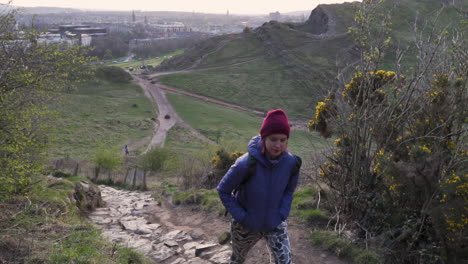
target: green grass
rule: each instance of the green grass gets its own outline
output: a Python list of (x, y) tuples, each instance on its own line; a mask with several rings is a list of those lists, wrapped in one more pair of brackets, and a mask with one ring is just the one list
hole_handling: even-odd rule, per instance
[(91, 159), (96, 149), (101, 148), (122, 149), (124, 145), (132, 143), (130, 147), (133, 152), (138, 152), (138, 148), (144, 149), (148, 143), (153, 132), (153, 125), (150, 118), (154, 116), (152, 103), (145, 97), (141, 88), (133, 83), (116, 83), (101, 80), (96, 82), (87, 82), (71, 93), (60, 94), (62, 100), (50, 107), (56, 111), (58, 116), (51, 138), (52, 140), (49, 154), (51, 158), (71, 157), (85, 159)]
[(207, 147), (207, 144), (199, 139), (198, 136), (194, 135), (191, 131), (186, 128), (177, 125), (172, 128), (168, 132), (165, 145), (168, 148), (180, 153), (185, 153), (185, 154), (198, 152), (198, 151)]
[(254, 135), (258, 134), (258, 129), (261, 123), (261, 118), (252, 114), (252, 115), (237, 110), (233, 110), (225, 107), (205, 102), (183, 95), (167, 94), (168, 99), (180, 117), (187, 123), (213, 141), (218, 142), (229, 141), (246, 142)]
[(291, 208), (292, 210), (291, 214), (296, 217), (302, 222), (306, 223), (307, 225), (311, 225), (315, 227), (321, 227), (326, 225), (328, 221), (329, 217), (328, 212), (316, 207), (318, 196), (318, 190), (314, 187), (307, 186), (301, 189), (296, 190), (292, 204)]
[[(302, 84), (289, 72), (284, 70), (284, 66), (272, 61), (263, 59), (247, 63), (216, 70), (191, 73), (177, 74), (161, 76), (160, 81), (166, 85), (198, 94), (258, 110), (263, 111), (279, 108), (285, 109), (290, 115), (290, 117), (306, 119), (313, 116), (313, 107), (310, 106), (317, 97), (313, 90), (301, 86)], [(316, 84), (323, 81), (319, 79)]]
[[(263, 118), (243, 111), (235, 110), (214, 104), (202, 101), (183, 95), (167, 94), (167, 97), (180, 117), (190, 125), (212, 140), (224, 144), (228, 143), (235, 146), (233, 150), (245, 151), (245, 148), (248, 142), (253, 136), (258, 135)], [(289, 142), (289, 150), (294, 153), (300, 155), (307, 155), (312, 153), (316, 153), (326, 146), (327, 141), (321, 138), (315, 134), (304, 131), (292, 131)], [(183, 135), (189, 135), (189, 132), (177, 127), (176, 130), (169, 133), (168, 144), (172, 147), (181, 147), (187, 143), (192, 148), (205, 147), (207, 146), (195, 138), (184, 137)]]
[(219, 65), (223, 65), (226, 63), (237, 63), (251, 59), (261, 55), (261, 41), (252, 34), (244, 34), (242, 38), (237, 38), (229, 42), (219, 51), (207, 56), (205, 60), (203, 65), (208, 65), (211, 67)]
[(293, 210), (297, 210), (313, 208), (316, 202), (317, 192), (318, 192), (316, 188), (312, 187), (309, 187), (311, 186), (296, 190), (292, 204), (292, 208)]
[(83, 227), (73, 232), (59, 243), (53, 245), (53, 250), (48, 263), (58, 264), (65, 263), (117, 263), (121, 264), (136, 263), (152, 263), (140, 254), (128, 248), (124, 248), (120, 246), (111, 245), (102, 238), (98, 229), (90, 225), (89, 225), (84, 228)]
[(224, 212), (224, 208), (219, 198), (218, 194), (216, 190), (211, 190), (199, 189), (197, 190), (192, 190), (180, 192), (175, 193), (172, 198), (174, 204), (178, 205), (180, 204), (199, 205), (201, 209), (207, 212), (217, 212), (220, 216)]
[(339, 256), (347, 257), (351, 258), (352, 262), (356, 264), (379, 264), (383, 263), (382, 259), (379, 255), (372, 251), (359, 248), (350, 241), (344, 238), (337, 236), (335, 232), (331, 231), (316, 230), (311, 232), (310, 238), (315, 245), (317, 245), (323, 249), (330, 251)]
[(125, 62), (116, 62), (118, 63), (110, 62), (105, 64), (105, 65), (110, 66), (115, 66), (123, 68), (127, 68), (132, 67), (136, 70), (138, 70), (141, 65), (151, 65), (154, 67), (160, 64), (164, 59), (184, 53), (184, 49), (178, 49), (178, 50), (168, 53), (162, 55), (154, 58), (148, 59), (141, 59), (133, 61)]

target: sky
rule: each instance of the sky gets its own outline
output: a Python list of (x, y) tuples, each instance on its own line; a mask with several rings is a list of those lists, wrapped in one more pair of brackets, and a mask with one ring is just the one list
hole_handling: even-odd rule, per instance
[[(13, 0), (12, 5), (28, 7), (61, 7), (85, 9), (112, 10), (128, 10), (155, 11), (181, 11), (192, 12), (215, 13), (225, 13), (229, 10), (229, 14), (266, 14), (278, 11), (282, 13), (294, 11), (312, 10), (319, 4), (327, 4), (349, 2), (344, 0), (288, 0), (284, 1), (272, 0)], [(0, 3), (4, 3), (9, 0), (0, 0)]]

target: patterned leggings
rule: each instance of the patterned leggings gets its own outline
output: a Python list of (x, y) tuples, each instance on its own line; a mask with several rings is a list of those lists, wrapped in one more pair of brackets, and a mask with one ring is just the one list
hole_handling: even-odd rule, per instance
[[(285, 220), (272, 231), (268, 232), (256, 232), (248, 230), (236, 221), (232, 220), (231, 223), (232, 247), (233, 251), (231, 258), (230, 264), (240, 264), (244, 262), (248, 252), (260, 239), (264, 238), (266, 239), (271, 256), (275, 260), (275, 264), (291, 264), (292, 262), (291, 249), (287, 229), (287, 224)], [(269, 262), (271, 263), (271, 257)]]

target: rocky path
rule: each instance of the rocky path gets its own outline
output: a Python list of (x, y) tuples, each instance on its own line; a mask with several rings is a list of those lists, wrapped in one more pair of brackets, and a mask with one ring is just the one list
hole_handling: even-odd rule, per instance
[(90, 214), (90, 219), (103, 230), (103, 235), (110, 241), (136, 250), (152, 259), (157, 263), (162, 264), (194, 264), (227, 263), (231, 252), (229, 246), (223, 246), (214, 241), (206, 239), (196, 232), (186, 231), (187, 227), (183, 226), (180, 228), (172, 223), (165, 221), (164, 217), (160, 217), (158, 222), (149, 221), (154, 214), (167, 215), (167, 213), (149, 194), (131, 191), (118, 190), (105, 186), (99, 186), (101, 190), (102, 199), (106, 202), (106, 207), (100, 208)]
[[(149, 193), (132, 191), (118, 190), (105, 186), (100, 186), (102, 198), (106, 203), (106, 207), (100, 208), (90, 214), (90, 219), (103, 230), (103, 235), (110, 241), (136, 250), (149, 257), (159, 264), (196, 264), (227, 263), (231, 253), (230, 245), (220, 245), (217, 241), (218, 236), (229, 229), (229, 223), (226, 219), (201, 212), (195, 208), (181, 206), (172, 208), (169, 204), (162, 204), (154, 200)], [(304, 231), (304, 227), (289, 220), (289, 233), (293, 250), (294, 264), (345, 264), (346, 262), (319, 249), (313, 248), (306, 238), (308, 233)], [(251, 251), (245, 264), (264, 264), (269, 263), (269, 254), (264, 241), (259, 241)]]

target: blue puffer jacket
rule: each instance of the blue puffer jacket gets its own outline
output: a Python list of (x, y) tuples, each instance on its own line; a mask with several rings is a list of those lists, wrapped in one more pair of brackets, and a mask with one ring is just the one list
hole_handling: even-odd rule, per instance
[[(291, 175), (291, 173), (297, 165), (295, 157), (288, 152), (284, 152), (277, 160), (271, 161), (261, 154), (262, 148), (262, 144), (260, 136), (256, 136), (248, 143), (248, 153), (238, 158), (235, 163), (224, 176), (217, 187), (218, 192), (222, 202), (234, 219), (245, 227), (253, 231), (271, 231), (287, 218), (289, 214), (293, 197), (293, 193), (298, 183), (299, 173), (295, 175)], [(248, 166), (248, 155), (252, 155), (257, 160), (257, 164), (255, 173), (243, 187), (233, 196), (232, 191), (240, 185), (247, 176)]]

